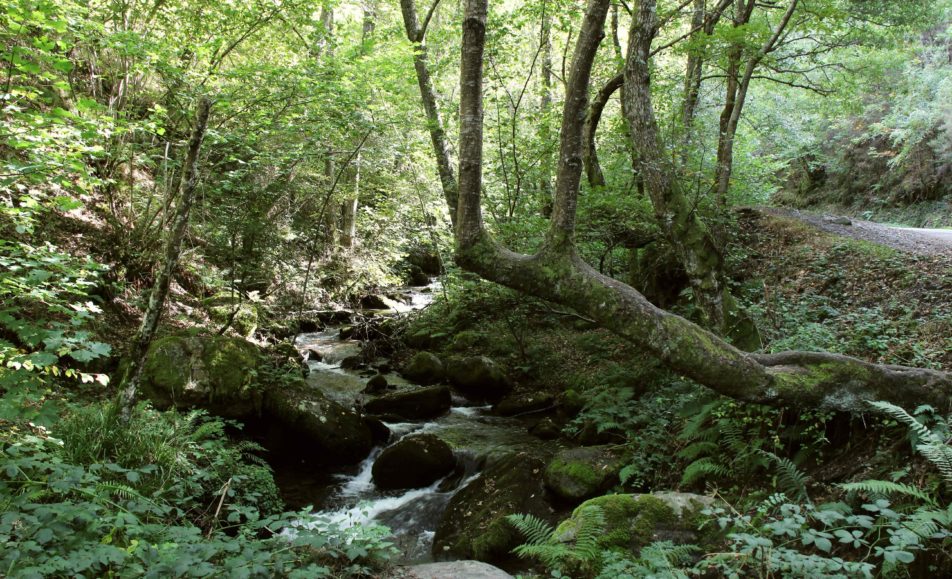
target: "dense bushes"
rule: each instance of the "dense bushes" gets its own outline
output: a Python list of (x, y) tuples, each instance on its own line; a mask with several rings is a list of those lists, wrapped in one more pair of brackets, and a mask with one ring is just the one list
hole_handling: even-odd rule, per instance
[(0, 443), (0, 490), (4, 514), (0, 520), (0, 563), (6, 575), (27, 577), (72, 576), (170, 577), (221, 575), (251, 577), (281, 575), (307, 577), (366, 574), (385, 562), (392, 549), (385, 528), (372, 525), (347, 529), (312, 516), (309, 512), (281, 513), (282, 504), (269, 468), (253, 454), (261, 450), (250, 443), (232, 443), (224, 435), (225, 424), (196, 411), (187, 415), (159, 413), (141, 405), (127, 426), (121, 423), (109, 407), (95, 405), (74, 411), (58, 430), (10, 431)]

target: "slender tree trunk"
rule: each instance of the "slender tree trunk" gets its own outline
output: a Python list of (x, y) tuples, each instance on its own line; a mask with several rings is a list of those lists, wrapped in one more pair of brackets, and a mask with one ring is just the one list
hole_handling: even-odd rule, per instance
[[(635, 290), (617, 280), (599, 274), (577, 256), (566, 228), (572, 224), (581, 163), (559, 163), (556, 191), (558, 211), (551, 220), (549, 241), (537, 255), (519, 255), (497, 244), (483, 228), (480, 208), (482, 147), (482, 57), (485, 38), (486, 0), (466, 0), (461, 68), (460, 189), (456, 260), (461, 266), (497, 283), (574, 309), (661, 359), (670, 369), (726, 395), (749, 402), (863, 412), (867, 400), (886, 400), (906, 406), (928, 403), (944, 411), (952, 406), (952, 374), (923, 369), (878, 365), (835, 354), (803, 352), (757, 355), (744, 353), (704, 329), (680, 317), (657, 308)], [(566, 95), (566, 110), (575, 112), (584, 95), (609, 1), (590, 0), (579, 38)], [(635, 5), (637, 17), (628, 62), (641, 57), (641, 63), (626, 71), (626, 82), (640, 75), (647, 81), (647, 49), (639, 48), (655, 34), (642, 6)], [(565, 114), (560, 143), (560, 159), (580, 158), (583, 116)]]
[(540, 106), (542, 114), (539, 138), (543, 149), (541, 165), (540, 185), (542, 214), (547, 217), (551, 215), (552, 200), (552, 192), (553, 152), (551, 148), (552, 70), (552, 44), (551, 39), (552, 17), (547, 5), (543, 3), (543, 10), (540, 39), (542, 54), (542, 65)]
[[(684, 95), (684, 104), (682, 114), (682, 119), (685, 131), (689, 132), (695, 115), (701, 84), (703, 64), (703, 59), (701, 53), (696, 47), (692, 47), (688, 55), (686, 67)], [(694, 30), (703, 30), (705, 19), (706, 0), (694, 0), (693, 12), (691, 25)]]
[(598, 159), (595, 136), (604, 108), (608, 103), (614, 93), (620, 89), (624, 81), (624, 76), (620, 73), (610, 79), (603, 88), (599, 90), (592, 102), (585, 120), (583, 128), (584, 139), (583, 160), (585, 171), (589, 184), (594, 187), (607, 185)]
[(122, 390), (118, 404), (120, 414), (122, 421), (128, 421), (137, 399), (138, 388), (145, 356), (158, 328), (171, 282), (178, 263), (182, 244), (186, 231), (198, 181), (197, 162), (206, 130), (211, 104), (210, 100), (204, 97), (199, 100), (194, 127), (190, 137), (187, 154), (183, 168), (177, 205), (171, 229), (165, 245), (164, 258), (155, 280), (141, 324), (132, 341), (129, 357), (130, 361), (120, 384)]
[(457, 206), (458, 190), (451, 150), (439, 109), (438, 101), (427, 63), (427, 48), (425, 42), (425, 30), (419, 26), (414, 0), (400, 0), (401, 8), (408, 39), (417, 45), (413, 54), (414, 65), (428, 124), (432, 145), (436, 154), (437, 167), (445, 199), (450, 210), (450, 217), (455, 227), (457, 220), (455, 210)]
[(360, 167), (361, 157), (359, 151), (355, 160), (355, 175), (353, 196), (343, 202), (342, 213), (342, 224), (341, 247), (348, 249), (353, 248), (356, 237), (356, 215), (358, 203), (360, 184)]
[[(749, 57), (742, 74), (740, 73), (743, 51), (739, 43), (732, 45), (729, 55), (727, 79), (727, 98), (719, 120), (719, 134), (716, 171), (716, 204), (723, 213), (727, 207), (727, 194), (729, 189), (733, 163), (733, 149), (739, 120), (742, 113), (751, 80), (757, 67), (766, 55), (773, 51), (784, 32), (798, 6), (798, 0), (791, 0), (790, 4), (770, 37), (759, 51)], [(740, 23), (734, 26), (740, 26), (749, 23), (756, 0), (748, 0), (748, 4), (744, 5), (743, 0), (738, 0), (738, 9), (741, 10)]]
[(325, 253), (332, 254), (340, 244), (340, 231), (341, 207), (335, 196), (333, 185), (335, 178), (335, 164), (332, 152), (329, 149), (326, 153), (324, 171), (325, 181), (327, 184), (328, 190), (323, 217), (325, 234)]

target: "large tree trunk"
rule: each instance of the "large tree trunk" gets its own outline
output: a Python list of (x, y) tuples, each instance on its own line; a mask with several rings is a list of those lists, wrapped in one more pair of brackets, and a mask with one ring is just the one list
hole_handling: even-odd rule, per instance
[(195, 124), (190, 137), (187, 154), (183, 168), (177, 205), (171, 229), (166, 242), (163, 262), (154, 283), (140, 327), (132, 339), (128, 365), (120, 383), (122, 390), (118, 404), (120, 415), (123, 421), (128, 421), (137, 399), (138, 388), (145, 356), (158, 328), (173, 275), (177, 266), (182, 244), (188, 225), (190, 212), (195, 196), (198, 180), (197, 162), (206, 129), (211, 106), (210, 100), (203, 97), (198, 102)]
[(416, 45), (413, 55), (414, 65), (428, 124), (432, 145), (435, 152), (438, 171), (445, 199), (450, 211), (450, 217), (455, 227), (456, 219), (455, 209), (457, 206), (458, 190), (451, 150), (439, 109), (438, 101), (427, 63), (427, 48), (425, 43), (426, 23), (422, 29), (419, 23), (414, 0), (400, 0), (401, 8), (408, 39)]
[[(952, 400), (952, 374), (922, 369), (877, 365), (835, 354), (792, 352), (770, 355), (746, 354), (691, 322), (657, 308), (629, 286), (600, 274), (579, 258), (571, 241), (581, 168), (580, 164), (584, 102), (592, 65), (610, 0), (590, 0), (580, 34), (568, 84), (560, 147), (560, 160), (556, 187), (557, 203), (546, 245), (537, 255), (518, 255), (497, 244), (483, 228), (480, 207), (482, 151), (482, 58), (485, 39), (486, 0), (466, 0), (461, 71), (461, 97), (459, 219), (457, 230), (457, 262), (466, 269), (505, 286), (573, 308), (621, 336), (641, 346), (677, 372), (726, 395), (752, 402), (853, 411), (865, 410), (863, 401), (881, 399), (904, 405), (929, 403), (945, 411)], [(637, 18), (632, 37), (626, 81), (635, 79), (639, 85), (647, 79), (647, 42), (654, 35), (652, 11), (636, 5)], [(653, 126), (653, 111), (638, 112)], [(648, 139), (656, 143), (656, 134)]]
[(649, 195), (659, 224), (683, 266), (690, 281), (695, 299), (706, 318), (708, 326), (723, 333), (726, 320), (724, 298), (723, 256), (712, 235), (696, 210), (696, 203), (680, 190), (674, 177), (677, 173), (675, 159), (666, 154), (660, 142), (650, 94), (649, 60), (651, 43), (656, 33), (657, 17), (654, 0), (640, 0), (633, 3), (633, 20), (629, 41), (624, 87), (625, 113), (633, 139), (634, 162)]

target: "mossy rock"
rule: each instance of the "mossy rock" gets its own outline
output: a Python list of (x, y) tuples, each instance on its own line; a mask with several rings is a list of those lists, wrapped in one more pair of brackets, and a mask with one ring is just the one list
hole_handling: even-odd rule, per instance
[(446, 359), (445, 368), (446, 375), (451, 384), (466, 394), (483, 399), (500, 399), (512, 390), (513, 385), (500, 366), (491, 359), (484, 356), (476, 356), (472, 357), (454, 357)]
[(302, 452), (308, 453), (304, 458), (315, 464), (352, 464), (363, 460), (369, 453), (373, 445), (373, 436), (370, 428), (359, 413), (328, 398), (317, 389), (310, 386), (302, 379), (289, 379), (270, 387), (264, 401), (264, 421), (269, 424), (276, 453), (301, 457)]
[(541, 480), (544, 462), (536, 457), (521, 453), (507, 456), (488, 466), (481, 475), (458, 491), (450, 501), (441, 518), (434, 537), (433, 554), (437, 560), (472, 559), (499, 564), (511, 558), (511, 550), (523, 542), (522, 537), (505, 518), (512, 514), (530, 514), (554, 524), (556, 517), (555, 511), (545, 499), (546, 493)]
[(544, 478), (546, 486), (562, 499), (576, 504), (587, 498), (593, 497), (609, 488), (617, 482), (619, 472), (623, 465), (620, 455), (613, 447), (607, 445), (563, 450), (556, 454), (546, 467)]
[(579, 526), (582, 512), (593, 507), (599, 507), (604, 515), (605, 527), (598, 542), (602, 549), (618, 548), (636, 553), (641, 547), (657, 541), (670, 541), (676, 544), (695, 543), (698, 539), (698, 527), (701, 521), (700, 511), (713, 503), (712, 497), (687, 493), (662, 492), (653, 494), (622, 494), (606, 495), (587, 500), (576, 508), (571, 517), (559, 524), (555, 532), (556, 538), (561, 542), (569, 543), (573, 541)]
[(487, 336), (482, 333), (475, 330), (466, 330), (456, 333), (450, 345), (450, 349), (455, 351), (462, 352), (478, 348), (486, 342)]
[(404, 377), (421, 385), (428, 385), (437, 383), (443, 380), (445, 373), (443, 362), (436, 355), (429, 352), (417, 352), (407, 363), (403, 368), (401, 372)]
[(143, 394), (153, 402), (157, 408), (202, 408), (217, 416), (228, 418), (245, 418), (256, 414), (261, 407), (262, 389), (256, 382), (257, 370), (262, 360), (257, 347), (243, 339), (225, 336), (199, 336), (177, 335), (155, 340), (148, 350), (142, 372), (141, 387)]
[(219, 294), (201, 301), (212, 322), (223, 326), (234, 313), (234, 317), (231, 322), (231, 326), (240, 336), (249, 337), (258, 329), (259, 317), (257, 309), (253, 304), (246, 302), (239, 302), (237, 297), (226, 294)]

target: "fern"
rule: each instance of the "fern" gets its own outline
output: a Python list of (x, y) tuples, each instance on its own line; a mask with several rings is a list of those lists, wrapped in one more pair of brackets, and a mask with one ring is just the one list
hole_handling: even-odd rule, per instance
[(779, 486), (790, 495), (802, 501), (809, 501), (807, 486), (810, 477), (800, 471), (798, 467), (790, 460), (765, 450), (760, 450), (759, 454), (767, 458), (776, 467), (777, 481)]
[(694, 460), (703, 455), (715, 453), (718, 451), (719, 447), (716, 442), (706, 441), (700, 441), (698, 442), (694, 442), (678, 452), (677, 457), (684, 458), (690, 460)]
[(506, 520), (526, 538), (527, 542), (512, 551), (521, 558), (533, 558), (539, 560), (548, 568), (560, 571), (567, 569), (585, 573), (594, 570), (598, 567), (601, 556), (599, 541), (605, 529), (604, 510), (600, 507), (593, 505), (584, 508), (575, 513), (577, 525), (571, 542), (567, 542), (557, 535), (550, 525), (537, 517), (530, 515), (509, 515)]
[(909, 428), (914, 434), (918, 441), (927, 441), (931, 442), (934, 437), (933, 433), (923, 424), (900, 407), (885, 401), (868, 401), (869, 404), (883, 413), (888, 415)]
[(685, 468), (681, 483), (683, 485), (688, 485), (704, 477), (713, 475), (716, 476), (727, 476), (731, 473), (729, 468), (717, 462), (712, 457), (703, 457), (693, 462)]
[(910, 414), (900, 407), (885, 401), (870, 401), (870, 405), (908, 427), (914, 438), (914, 448), (926, 459), (937, 468), (946, 486), (952, 489), (952, 448), (938, 432), (931, 430)]
[(519, 514), (514, 514), (507, 517), (508, 522), (519, 532), (526, 538), (528, 545), (545, 544), (554, 533), (553, 527), (543, 520), (530, 514), (525, 515)]
[(866, 480), (857, 482), (840, 484), (839, 487), (848, 492), (861, 492), (873, 495), (890, 496), (888, 495), (897, 494), (914, 497), (924, 501), (930, 504), (934, 504), (934, 499), (918, 488), (907, 484), (881, 480)]

